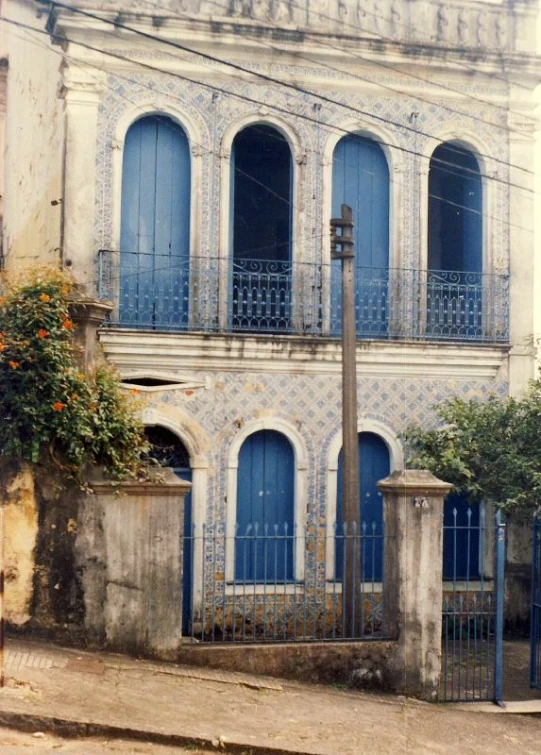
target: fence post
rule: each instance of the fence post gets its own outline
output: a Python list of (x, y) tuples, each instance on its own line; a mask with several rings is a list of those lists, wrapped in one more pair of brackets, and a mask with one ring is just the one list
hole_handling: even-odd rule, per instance
[(441, 666), (443, 519), (443, 500), (452, 487), (425, 470), (399, 470), (377, 484), (384, 498), (385, 543), (384, 632), (398, 641), (398, 654), (396, 666), (396, 688), (407, 694), (431, 701), (438, 700)]

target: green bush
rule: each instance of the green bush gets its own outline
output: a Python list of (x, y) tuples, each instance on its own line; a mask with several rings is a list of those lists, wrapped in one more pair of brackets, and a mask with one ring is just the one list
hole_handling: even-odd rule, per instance
[(148, 450), (134, 398), (121, 389), (116, 373), (109, 367), (101, 366), (91, 373), (82, 372), (80, 357), (73, 335), (74, 325), (70, 315), (71, 283), (65, 275), (55, 271), (27, 274), (23, 282), (3, 280), (0, 307), (0, 455), (37, 464), (52, 464), (82, 486), (89, 468), (99, 465), (107, 477), (119, 481), (144, 474), (140, 456)]

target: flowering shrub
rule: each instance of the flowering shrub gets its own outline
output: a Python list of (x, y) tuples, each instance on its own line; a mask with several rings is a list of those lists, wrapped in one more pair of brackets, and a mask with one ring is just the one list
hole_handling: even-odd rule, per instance
[(28, 274), (23, 282), (4, 281), (0, 305), (0, 456), (11, 457), (37, 464), (52, 464), (83, 485), (88, 467), (99, 465), (108, 477), (118, 480), (140, 476), (143, 472), (141, 457), (147, 447), (134, 399), (121, 390), (116, 374), (109, 367), (99, 366), (91, 375), (82, 372), (73, 335), (74, 324), (69, 314), (71, 283), (61, 272), (50, 272)]

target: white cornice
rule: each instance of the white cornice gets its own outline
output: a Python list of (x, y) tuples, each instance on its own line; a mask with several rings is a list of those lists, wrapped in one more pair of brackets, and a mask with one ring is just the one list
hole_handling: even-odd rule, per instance
[[(341, 356), (340, 343), (335, 340), (293, 337), (264, 337), (221, 335), (175, 334), (111, 330), (100, 331), (100, 340), (107, 356), (121, 371), (136, 370), (180, 372), (249, 372), (295, 374), (339, 374), (341, 370)], [(359, 376), (481, 379), (485, 380), (506, 379), (508, 348), (503, 346), (463, 345), (408, 342), (387, 342), (361, 341), (357, 349), (357, 372)]]

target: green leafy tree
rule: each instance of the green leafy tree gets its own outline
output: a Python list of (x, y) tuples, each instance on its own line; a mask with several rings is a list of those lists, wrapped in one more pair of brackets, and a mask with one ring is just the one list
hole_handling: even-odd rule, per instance
[(133, 397), (121, 389), (117, 375), (108, 366), (100, 366), (92, 373), (82, 372), (79, 353), (73, 337), (74, 325), (70, 315), (71, 287), (69, 279), (59, 272), (29, 273), (22, 282), (4, 281), (0, 309), (0, 456), (38, 464), (53, 464), (66, 475), (83, 486), (89, 467), (99, 466), (109, 478), (120, 480), (145, 474), (140, 458), (148, 449)]
[(443, 424), (438, 428), (427, 430), (412, 426), (405, 432), (408, 448), (408, 465), (420, 468), (426, 468), (443, 479), (453, 484), (455, 491), (466, 493), (472, 501), (487, 500), (507, 510), (535, 508), (541, 504), (541, 379), (531, 383), (524, 397), (520, 399), (508, 398), (504, 400), (492, 396), (485, 402), (453, 398), (436, 407), (436, 412)]

